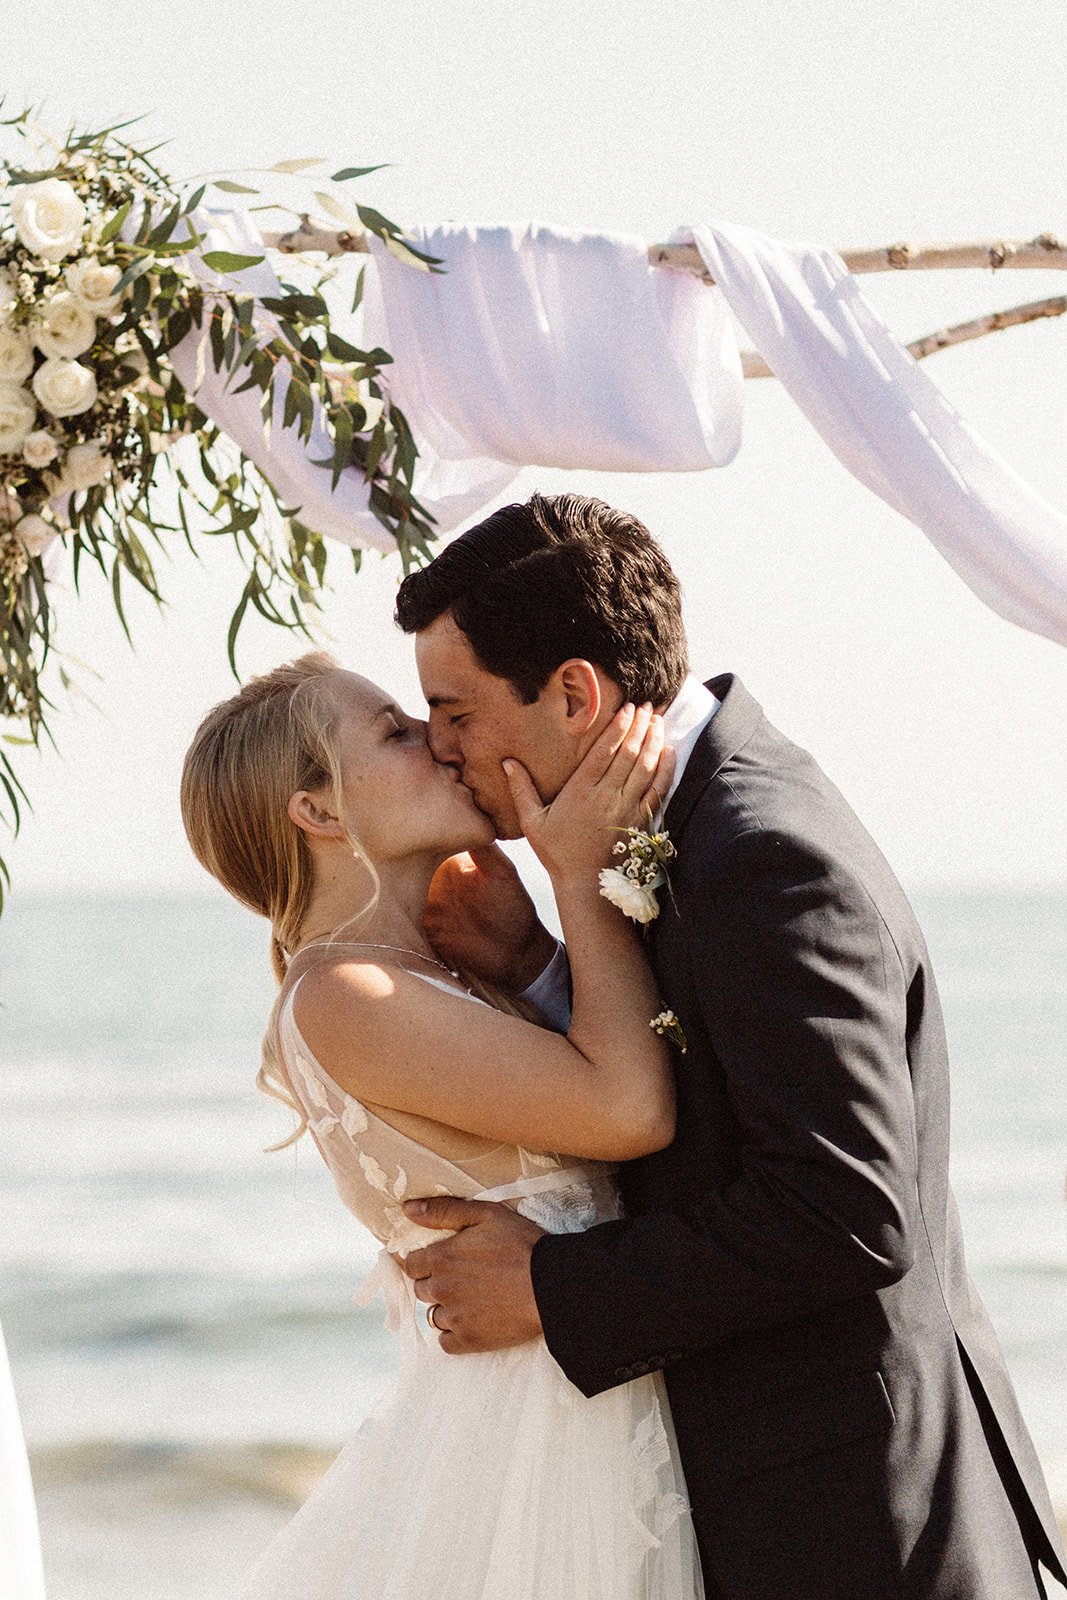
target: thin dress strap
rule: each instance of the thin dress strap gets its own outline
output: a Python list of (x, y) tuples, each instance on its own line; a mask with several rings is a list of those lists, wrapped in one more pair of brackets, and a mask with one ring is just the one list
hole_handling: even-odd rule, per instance
[[(326, 960), (335, 952), (354, 950), (381, 952), (391, 951), (392, 947), (367, 942), (332, 940), (306, 945), (295, 953), (289, 960), (276, 1003), (275, 1017), (280, 1016), (281, 1007), (296, 984), (317, 959)], [(455, 974), (434, 958), (420, 956), (418, 952), (411, 951), (415, 959), (438, 965), (454, 978), (454, 987), (442, 978), (436, 978), (410, 967), (399, 961), (383, 959), (379, 953), (375, 958), (378, 965), (398, 967), (416, 977), (422, 977), (451, 992), (477, 999)], [(298, 964), (304, 969), (297, 971)]]

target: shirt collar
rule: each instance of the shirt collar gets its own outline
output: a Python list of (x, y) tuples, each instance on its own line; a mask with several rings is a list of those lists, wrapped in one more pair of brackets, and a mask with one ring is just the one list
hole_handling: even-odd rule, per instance
[(676, 765), (671, 786), (664, 800), (660, 816), (675, 793), (701, 734), (719, 709), (722, 702), (691, 674), (685, 678), (681, 689), (663, 715), (667, 742), (675, 749)]

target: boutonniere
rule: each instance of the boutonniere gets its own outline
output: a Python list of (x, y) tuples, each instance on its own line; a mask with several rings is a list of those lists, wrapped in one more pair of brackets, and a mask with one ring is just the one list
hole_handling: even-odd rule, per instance
[[(619, 860), (618, 865), (600, 870), (600, 893), (634, 921), (646, 925), (659, 916), (660, 908), (657, 892), (665, 886), (671, 889), (667, 864), (676, 858), (677, 852), (666, 831), (657, 833), (634, 828), (624, 830), (625, 838), (614, 844), (612, 852)], [(688, 1045), (684, 1030), (676, 1014), (666, 1008), (649, 1021), (653, 1031), (669, 1040), (684, 1054)]]
[(647, 924), (659, 916), (660, 908), (656, 891), (670, 883), (666, 865), (676, 857), (677, 852), (667, 832), (655, 833), (634, 828), (624, 830), (626, 837), (615, 844), (611, 853), (620, 859), (618, 865), (602, 869), (599, 875), (600, 893), (635, 922)]

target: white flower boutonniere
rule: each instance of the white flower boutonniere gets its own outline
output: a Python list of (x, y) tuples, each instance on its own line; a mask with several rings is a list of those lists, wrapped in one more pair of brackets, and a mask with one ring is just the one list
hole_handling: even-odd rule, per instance
[(599, 875), (600, 892), (635, 922), (646, 924), (658, 917), (660, 910), (656, 892), (669, 882), (666, 864), (675, 858), (676, 850), (667, 832), (653, 833), (630, 827), (624, 831), (629, 842), (620, 839), (613, 847), (613, 855), (622, 858), (618, 866), (602, 869)]

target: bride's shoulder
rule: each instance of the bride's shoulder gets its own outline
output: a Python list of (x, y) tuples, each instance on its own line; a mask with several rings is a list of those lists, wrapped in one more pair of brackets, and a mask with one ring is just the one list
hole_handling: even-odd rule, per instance
[(298, 1025), (324, 1011), (335, 1012), (338, 1007), (345, 1009), (359, 1009), (370, 1002), (380, 1002), (395, 996), (398, 990), (397, 970), (368, 955), (345, 954), (318, 961), (298, 977), (292, 991), (291, 1003)]
[(331, 1030), (360, 1022), (367, 1023), (375, 1016), (414, 1006), (440, 1004), (442, 998), (469, 998), (462, 989), (376, 957), (370, 952), (353, 950), (318, 960), (295, 983), (291, 998), (294, 1018), (301, 1032), (324, 1026)]

